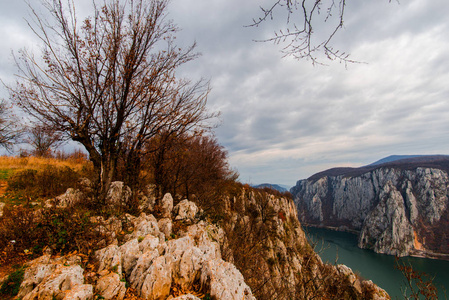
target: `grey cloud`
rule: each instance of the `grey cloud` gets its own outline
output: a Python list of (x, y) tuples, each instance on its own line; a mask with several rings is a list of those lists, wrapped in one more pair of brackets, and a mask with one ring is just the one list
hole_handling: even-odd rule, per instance
[[(337, 34), (334, 45), (352, 54), (353, 58), (369, 63), (344, 66), (338, 63), (314, 67), (307, 61), (297, 61), (290, 58), (281, 59), (281, 45), (252, 42), (264, 38), (283, 26), (283, 19), (276, 19), (256, 28), (243, 26), (251, 23), (251, 19), (260, 15), (259, 4), (269, 4), (270, 0), (259, 1), (213, 0), (209, 1), (175, 0), (171, 3), (169, 16), (181, 29), (177, 40), (180, 45), (189, 45), (196, 40), (203, 56), (181, 68), (180, 75), (196, 79), (203, 77), (210, 78), (213, 89), (209, 98), (209, 109), (222, 111), (222, 126), (216, 129), (218, 140), (228, 149), (231, 165), (240, 171), (242, 181), (283, 183), (290, 184), (324, 169), (340, 165), (357, 166), (370, 163), (389, 154), (426, 154), (447, 153), (449, 124), (449, 41), (447, 35), (449, 24), (446, 14), (449, 8), (447, 0), (426, 1), (422, 0), (401, 1), (400, 5), (393, 1), (349, 1), (346, 10), (345, 29)], [(0, 75), (3, 79), (10, 76), (13, 69), (7, 58), (11, 48), (18, 50), (30, 35), (22, 19), (27, 13), (18, 1), (0, 3), (0, 28), (11, 25), (17, 33), (1, 30), (3, 44), (0, 48)]]

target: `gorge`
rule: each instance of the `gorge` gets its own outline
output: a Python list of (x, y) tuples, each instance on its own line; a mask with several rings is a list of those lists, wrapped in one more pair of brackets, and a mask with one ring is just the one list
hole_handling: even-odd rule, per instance
[(417, 256), (434, 258), (449, 259), (449, 240), (447, 236), (449, 229), (448, 190), (449, 179), (448, 174), (449, 156), (418, 156), (375, 164), (359, 168), (335, 168), (316, 174), (305, 180), (299, 180), (291, 190), (299, 212), (299, 218), (302, 223), (319, 227), (332, 228), (342, 231), (351, 231), (358, 234), (358, 247), (366, 249), (371, 249), (378, 253), (400, 256)]

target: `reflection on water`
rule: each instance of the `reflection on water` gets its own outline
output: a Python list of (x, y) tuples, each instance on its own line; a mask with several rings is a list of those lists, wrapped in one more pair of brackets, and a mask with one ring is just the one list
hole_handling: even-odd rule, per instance
[[(394, 256), (378, 254), (372, 251), (359, 249), (357, 246), (357, 236), (353, 234), (317, 228), (307, 227), (305, 230), (312, 243), (316, 243), (316, 250), (324, 262), (335, 263), (336, 259), (338, 264), (344, 264), (363, 277), (369, 279), (387, 291), (393, 299), (403, 299), (401, 289), (404, 285), (404, 279), (400, 271), (395, 269), (396, 261)], [(408, 257), (406, 258), (401, 258), (400, 262), (411, 264), (414, 269), (418, 271), (424, 272), (434, 277), (434, 283), (439, 291), (439, 299), (449, 299), (445, 295), (445, 291), (449, 294), (449, 261), (436, 260), (419, 258)]]

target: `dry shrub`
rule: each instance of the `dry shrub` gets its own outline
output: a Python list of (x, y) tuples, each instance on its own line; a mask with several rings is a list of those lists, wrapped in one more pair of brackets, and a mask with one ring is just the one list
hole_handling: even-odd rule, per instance
[(9, 208), (5, 209), (3, 218), (0, 219), (0, 248), (6, 256), (12, 257), (17, 254), (27, 252), (31, 254), (40, 255), (45, 247), (48, 246), (56, 253), (65, 253), (76, 250), (83, 253), (87, 253), (91, 250), (95, 250), (99, 242), (104, 239), (103, 233), (96, 229), (98, 223), (93, 224), (90, 218), (91, 214), (89, 211), (82, 208), (46, 208), (38, 210), (33, 210), (23, 206), (18, 206), (11, 209)]
[(8, 190), (15, 192), (22, 192), (28, 197), (32, 198), (53, 197), (57, 196), (65, 192), (70, 187), (74, 187), (77, 183), (80, 177), (80, 174), (69, 167), (65, 166), (52, 166), (48, 165), (43, 168), (38, 170), (28, 169), (16, 172), (8, 178)]

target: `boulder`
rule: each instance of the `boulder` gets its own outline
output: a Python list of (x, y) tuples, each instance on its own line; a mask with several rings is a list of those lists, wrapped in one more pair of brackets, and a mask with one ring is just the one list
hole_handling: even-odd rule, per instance
[(107, 203), (112, 206), (123, 205), (127, 203), (132, 195), (132, 191), (131, 191), (130, 187), (126, 186), (123, 182), (119, 181), (114, 181), (116, 182), (112, 182), (108, 191), (106, 198), (106, 203)]
[(172, 232), (172, 230), (173, 224), (171, 219), (169, 218), (163, 218), (158, 221), (158, 226), (160, 230), (165, 236), (165, 237), (167, 240), (170, 236)]
[(139, 251), (139, 244), (138, 239), (133, 239), (120, 246), (120, 250), (122, 258), (122, 266), (124, 273), (128, 276), (130, 275), (133, 269), (136, 265), (138, 259), (141, 254), (141, 251)]
[(171, 218), (173, 207), (173, 199), (170, 193), (166, 193), (168, 194), (165, 194), (161, 201), (160, 205), (162, 217), (167, 218)]
[(175, 218), (175, 220), (182, 220), (190, 222), (193, 222), (195, 219), (195, 217), (198, 212), (198, 208), (194, 202), (189, 201), (185, 199), (180, 202), (174, 207), (173, 211)]
[(126, 291), (126, 283), (120, 280), (120, 276), (116, 273), (113, 272), (101, 277), (97, 282), (95, 290), (97, 294), (101, 295), (105, 299), (112, 299), (121, 300), (124, 298)]
[(121, 279), (122, 271), (122, 256), (119, 247), (116, 245), (109, 245), (108, 247), (98, 250), (95, 254), (96, 258), (99, 262), (99, 267), (97, 272), (99, 273), (104, 270), (111, 271), (118, 273)]
[(147, 186), (143, 192), (140, 192), (140, 202), (139, 209), (142, 211), (146, 211), (153, 212), (156, 201), (155, 193), (156, 187), (154, 184), (151, 184)]
[(161, 257), (156, 258), (153, 263), (150, 267), (147, 274), (144, 279), (140, 293), (142, 297), (149, 300), (158, 299), (166, 299), (170, 293), (170, 289), (172, 281), (172, 270), (170, 262), (163, 256), (159, 256)]
[(244, 281), (244, 279), (242, 275), (233, 264), (226, 262), (221, 259), (215, 259), (206, 263), (201, 276), (201, 283), (204, 287), (208, 287), (210, 290), (210, 295), (212, 299), (220, 299), (239, 300), (243, 299), (247, 300), (256, 298), (252, 294), (251, 290)]
[(159, 229), (157, 220), (156, 219), (153, 215), (147, 215), (143, 213), (137, 218), (131, 219), (131, 221), (134, 225), (134, 230), (131, 234), (127, 235), (125, 239), (128, 240), (135, 238), (144, 237), (150, 234), (151, 235), (159, 237), (160, 235), (163, 241), (166, 238), (161, 236), (162, 234)]
[(87, 178), (84, 177), (79, 179), (78, 184), (80, 188), (83, 192), (89, 193), (93, 192), (94, 184)]
[[(83, 193), (79, 190), (78, 189), (68, 188), (65, 193), (61, 195), (56, 197), (54, 203), (55, 203), (57, 207), (62, 208), (72, 207), (76, 205), (82, 201), (85, 197)], [(45, 204), (49, 205), (49, 202)]]
[(136, 265), (132, 271), (128, 279), (131, 285), (131, 287), (138, 291), (140, 291), (142, 287), (146, 275), (149, 269), (152, 265), (154, 260), (159, 257), (159, 253), (157, 249), (149, 249), (139, 256)]
[(29, 293), (47, 277), (51, 275), (55, 269), (56, 269), (57, 265), (51, 263), (50, 255), (45, 255), (27, 263), (25, 271), (23, 280), (20, 286), (19, 293), (17, 297), (21, 299)]
[(79, 265), (69, 266), (63, 266), (59, 265), (50, 276), (48, 276), (43, 280), (29, 293), (24, 296), (22, 300), (28, 300), (41, 299), (43, 300), (64, 299), (66, 292), (72, 289), (78, 285), (82, 285), (84, 280), (83, 275), (83, 269)]

